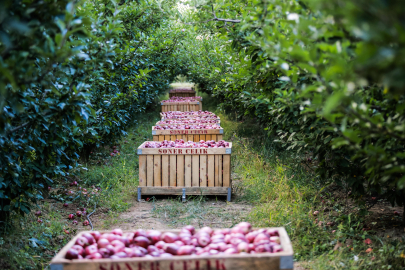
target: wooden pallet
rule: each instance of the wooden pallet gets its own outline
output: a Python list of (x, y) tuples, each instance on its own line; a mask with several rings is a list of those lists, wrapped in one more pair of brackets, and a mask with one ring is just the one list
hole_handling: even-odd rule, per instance
[(231, 160), (232, 142), (228, 148), (143, 148), (145, 142), (138, 148), (139, 162), (139, 176), (138, 199), (139, 201), (142, 195), (175, 195), (182, 194), (185, 201), (185, 195), (195, 195), (199, 194), (208, 195), (226, 195), (229, 202), (231, 198)]
[[(241, 254), (231, 254), (229, 255), (221, 254), (213, 256), (197, 256), (193, 255), (187, 256), (177, 256), (162, 258), (158, 257), (150, 258), (139, 257), (135, 258), (109, 259), (85, 260), (69, 260), (65, 259), (66, 253), (85, 232), (78, 233), (68, 244), (64, 246), (52, 260), (50, 266), (50, 270), (140, 270), (138, 269), (147, 270), (253, 270), (293, 270), (293, 249), (287, 233), (284, 227), (272, 228), (278, 230), (280, 237), (280, 243), (283, 249), (283, 252), (273, 253)], [(161, 232), (172, 232), (178, 234), (181, 230), (167, 230)]]
[(161, 102), (161, 110), (162, 112), (173, 111), (183, 111), (181, 112), (188, 111), (197, 111), (202, 110), (202, 101), (196, 101), (194, 102)]
[(162, 140), (174, 141), (177, 139), (182, 139), (185, 141), (189, 141), (198, 142), (201, 140), (207, 141), (210, 140), (218, 141), (223, 140), (223, 132), (224, 134), (223, 128), (217, 129), (190, 129), (186, 130), (184, 129), (162, 130), (154, 130), (152, 126), (152, 131), (153, 141), (164, 141)]

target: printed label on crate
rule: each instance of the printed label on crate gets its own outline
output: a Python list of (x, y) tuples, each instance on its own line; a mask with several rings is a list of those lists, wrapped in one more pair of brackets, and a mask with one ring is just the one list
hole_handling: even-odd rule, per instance
[(98, 270), (140, 270), (138, 269), (146, 270), (165, 270), (163, 269), (172, 270), (185, 270), (189, 269), (210, 270), (216, 269), (217, 270), (226, 270), (225, 263), (225, 259), (215, 259), (209, 260), (205, 259), (195, 260), (174, 261), (154, 262), (126, 262), (100, 263)]
[(170, 134), (176, 135), (187, 134), (208, 134), (208, 130), (170, 130)]
[(195, 149), (191, 148), (185, 149), (187, 148), (176, 148), (174, 149), (158, 149), (158, 154), (208, 154), (208, 150), (207, 149), (197, 148)]

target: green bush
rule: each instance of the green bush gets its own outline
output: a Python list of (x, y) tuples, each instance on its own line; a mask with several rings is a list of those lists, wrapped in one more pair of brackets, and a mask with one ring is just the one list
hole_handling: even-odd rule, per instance
[(147, 109), (181, 71), (175, 56), (176, 46), (182, 33), (170, 20), (174, 1), (162, 3), (146, 1), (109, 1), (105, 0), (87, 1), (1, 1), (0, 6), (0, 206), (1, 221), (5, 219), (10, 210), (28, 214), (33, 203), (42, 198), (43, 194), (56, 178), (69, 179), (72, 169), (80, 167), (79, 157), (85, 158), (95, 146), (113, 142), (125, 134), (125, 128), (136, 121), (134, 115)]
[(405, 76), (405, 64), (402, 60), (405, 53), (404, 40), (405, 31), (402, 20), (405, 7), (396, 1), (375, 0), (366, 2), (362, 0), (349, 1), (341, 0), (323, 1), (317, 0), (305, 1), (256, 0), (226, 2), (208, 1), (203, 5), (195, 5), (196, 11), (192, 11), (185, 19), (196, 25), (187, 29), (203, 37), (196, 42), (189, 42), (183, 49), (189, 51), (187, 76), (202, 88), (222, 100), (224, 108), (238, 112), (239, 116), (250, 115), (257, 118), (282, 147), (295, 150), (302, 156), (305, 151), (313, 156), (307, 160), (317, 166), (318, 177), (325, 182), (333, 182), (341, 186), (355, 198), (360, 199), (363, 194), (379, 194), (389, 199), (393, 204), (404, 205), (405, 165), (404, 145), (405, 141), (405, 100), (404, 96)]

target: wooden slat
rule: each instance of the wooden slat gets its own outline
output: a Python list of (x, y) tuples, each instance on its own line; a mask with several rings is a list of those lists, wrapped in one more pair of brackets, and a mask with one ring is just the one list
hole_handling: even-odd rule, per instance
[(169, 186), (169, 156), (167, 155), (162, 155), (162, 186), (166, 186), (165, 187)]
[(207, 185), (207, 156), (205, 155), (200, 155), (200, 186), (202, 187), (206, 187)]
[(153, 182), (154, 174), (154, 166), (153, 155), (147, 155), (147, 186), (153, 186), (154, 180)]
[(194, 137), (194, 135), (187, 135), (187, 141), (193, 141)]
[(182, 139), (182, 135), (176, 135), (176, 139), (178, 140)]
[(153, 135), (153, 141), (159, 141), (159, 136), (155, 135)]
[[(185, 188), (183, 187), (142, 187), (142, 192), (141, 190), (142, 195), (181, 195), (182, 193), (182, 188)], [(214, 194), (223, 195), (227, 195), (227, 188), (225, 187), (189, 187), (187, 188), (186, 189), (186, 194), (191, 195), (200, 195), (202, 191), (204, 195), (216, 195)]]
[(184, 166), (184, 155), (177, 155), (177, 185), (178, 187), (182, 187), (185, 186), (184, 175), (185, 177)]
[(200, 140), (204, 140), (205, 142), (206, 138), (206, 135), (202, 134), (200, 134)]
[(165, 136), (163, 135), (159, 135), (159, 141), (164, 141), (165, 140)]
[(230, 155), (223, 155), (223, 187), (230, 187), (230, 167), (231, 169)]
[(192, 157), (189, 155), (185, 155), (185, 186), (187, 187), (191, 187), (192, 185)]
[[(212, 135), (208, 134), (205, 135), (205, 140), (208, 141), (210, 141), (212, 137)], [(215, 136), (214, 134), (213, 136)]]
[(193, 141), (195, 142), (199, 142), (200, 140), (200, 135), (192, 135), (194, 136)]
[(165, 134), (164, 139), (170, 141), (170, 135), (166, 135)]
[(154, 155), (154, 186), (160, 186), (162, 185), (161, 172), (161, 159), (162, 155)]
[(146, 186), (146, 182), (147, 178), (146, 174), (147, 170), (147, 159), (146, 155), (140, 155), (139, 158), (139, 186)]
[(219, 159), (219, 165), (218, 169), (219, 169), (218, 175), (219, 179), (219, 186), (222, 187), (223, 185), (223, 157), (222, 155), (218, 155)]
[(199, 159), (200, 155), (192, 155), (192, 186), (194, 187), (198, 187), (200, 186), (199, 181), (199, 164), (200, 166)]
[(214, 175), (215, 179), (214, 184), (215, 187), (220, 187), (221, 185), (219, 183), (220, 166), (219, 159), (220, 155), (214, 155), (215, 159), (215, 171)]
[(175, 186), (177, 185), (176, 172), (177, 167), (176, 156), (178, 155), (170, 155), (170, 186)]
[(217, 135), (217, 140), (216, 141), (224, 140), (223, 139), (223, 135), (221, 134), (219, 135)]
[(215, 176), (214, 178), (215, 172), (215, 155), (208, 155), (207, 171), (208, 177), (208, 186), (210, 187), (214, 187), (215, 185)]

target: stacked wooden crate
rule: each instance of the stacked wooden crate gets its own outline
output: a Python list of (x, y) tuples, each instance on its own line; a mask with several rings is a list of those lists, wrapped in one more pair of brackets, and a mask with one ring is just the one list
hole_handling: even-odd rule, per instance
[(177, 88), (175, 89), (171, 89), (169, 92), (169, 96), (170, 98), (175, 96), (180, 97), (193, 97), (197, 94), (196, 93), (192, 88)]
[(232, 144), (225, 148), (145, 148), (146, 141), (138, 148), (139, 162), (139, 179), (138, 196), (145, 195), (227, 195), (230, 201), (231, 177), (230, 179), (231, 169), (230, 159), (232, 148)]
[(176, 111), (183, 111), (181, 112), (190, 111), (197, 111), (202, 110), (202, 98), (200, 97), (173, 97), (168, 100), (165, 100), (161, 102), (161, 111), (163, 112)]

